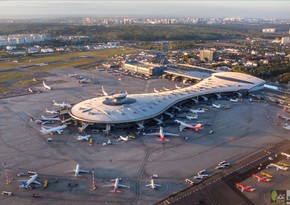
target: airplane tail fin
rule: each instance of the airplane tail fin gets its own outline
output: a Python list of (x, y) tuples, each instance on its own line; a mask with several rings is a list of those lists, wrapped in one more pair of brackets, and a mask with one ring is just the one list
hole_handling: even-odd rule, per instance
[(181, 133), (184, 129), (186, 127), (184, 125), (180, 125), (179, 128)]
[(31, 115), (30, 120), (32, 122), (35, 120)]

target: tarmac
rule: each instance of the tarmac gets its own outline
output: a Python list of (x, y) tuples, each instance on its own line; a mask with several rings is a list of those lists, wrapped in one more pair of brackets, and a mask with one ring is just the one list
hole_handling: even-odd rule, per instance
[[(234, 103), (224, 100), (216, 100), (214, 104), (231, 105), (229, 110), (211, 108), (205, 105), (196, 105), (191, 108), (208, 107), (209, 111), (199, 114), (199, 121), (208, 122), (212, 126), (206, 126), (199, 132), (188, 130), (180, 133), (177, 125), (172, 124), (173, 119), (166, 121), (164, 131), (180, 134), (180, 137), (167, 137), (170, 141), (163, 144), (154, 136), (146, 136), (133, 130), (137, 139), (131, 139), (127, 142), (117, 141), (117, 135), (126, 133), (121, 131), (108, 136), (100, 132), (91, 134), (95, 142), (90, 147), (89, 142), (80, 142), (76, 140), (78, 133), (75, 125), (71, 125), (59, 135), (44, 135), (39, 131), (41, 126), (29, 121), (31, 115), (36, 118), (50, 115), (44, 112), (45, 108), (56, 109), (51, 100), (59, 102), (66, 101), (73, 104), (98, 95), (101, 91), (101, 85), (108, 91), (126, 91), (130, 93), (144, 93), (153, 92), (153, 89), (174, 88), (176, 83), (165, 79), (150, 79), (146, 80), (128, 76), (119, 77), (104, 71), (68, 69), (59, 71), (52, 71), (45, 79), (47, 84), (54, 88), (50, 91), (44, 91), (41, 82), (33, 87), (33, 89), (41, 90), (41, 93), (29, 94), (23, 89), (25, 95), (16, 97), (0, 99), (0, 110), (1, 114), (0, 123), (0, 190), (13, 191), (14, 197), (0, 196), (0, 204), (12, 205), (17, 204), (86, 204), (153, 204), (188, 187), (184, 179), (191, 178), (199, 171), (204, 169), (211, 170), (211, 174), (215, 175), (214, 168), (218, 162), (225, 160), (235, 164), (253, 154), (285, 139), (290, 139), (289, 132), (276, 125), (278, 121), (275, 116), (282, 110), (277, 105), (263, 102), (250, 102), (246, 99), (242, 102)], [(46, 178), (49, 182), (48, 188), (39, 187), (29, 190), (20, 189), (18, 180), (28, 178), (16, 176), (21, 172), (25, 173), (30, 170), (39, 173), (39, 181), (43, 183)], [(113, 182), (109, 181), (117, 177), (122, 177), (121, 184), (130, 185), (130, 189), (120, 188), (121, 193), (112, 193), (110, 188), (102, 186)], [(83, 173), (78, 178), (64, 171), (74, 169), (76, 164), (80, 164), (81, 169), (94, 169), (95, 173), (94, 181), (91, 173)], [(91, 83), (80, 86), (77, 79), (69, 77), (66, 73), (76, 73), (92, 79)], [(150, 183), (150, 177), (156, 173), (159, 177), (154, 182), (163, 185), (155, 191), (144, 186)], [(281, 183), (277, 183), (275, 188), (286, 187), (286, 180), (290, 177), (281, 177)], [(156, 125), (149, 127), (145, 132), (155, 132), (160, 128)], [(112, 141), (112, 145), (102, 146), (108, 139)], [(265, 187), (265, 194), (272, 187)], [(32, 197), (32, 194), (39, 194), (38, 198)], [(47, 142), (47, 138), (53, 138), (52, 142)], [(93, 180), (97, 188), (93, 191)], [(214, 134), (209, 134), (209, 130), (214, 130)], [(194, 124), (196, 121), (184, 120)], [(253, 195), (252, 200), (258, 200)]]

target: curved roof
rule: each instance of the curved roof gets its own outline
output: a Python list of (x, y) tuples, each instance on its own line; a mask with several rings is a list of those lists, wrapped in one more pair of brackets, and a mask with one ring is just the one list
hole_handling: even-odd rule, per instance
[(92, 98), (81, 102), (73, 106), (69, 112), (72, 117), (78, 120), (89, 123), (101, 123), (112, 124), (123, 123), (136, 122), (152, 118), (158, 116), (177, 103), (187, 99), (203, 95), (224, 92), (236, 92), (240, 90), (250, 90), (265, 83), (264, 80), (246, 74), (233, 72), (221, 72), (212, 74), (212, 76), (194, 85), (184, 88), (157, 93), (137, 94), (128, 94), (127, 97), (136, 101), (132, 103), (115, 106), (103, 103), (105, 101), (109, 98), (108, 96)]

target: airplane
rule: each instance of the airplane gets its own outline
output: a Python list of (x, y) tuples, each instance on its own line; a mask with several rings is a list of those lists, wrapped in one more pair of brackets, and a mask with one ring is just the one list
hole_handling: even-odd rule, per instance
[(17, 180), (22, 182), (22, 184), (18, 187), (22, 188), (26, 188), (25, 189), (29, 188), (32, 183), (34, 183), (40, 185), (42, 184), (36, 180), (38, 176), (38, 174), (33, 174), (35, 175), (31, 176), (31, 178), (27, 180)]
[(208, 101), (208, 98), (204, 96), (200, 96), (204, 101)]
[(258, 180), (258, 182), (263, 181), (264, 182), (268, 182), (272, 180), (268, 178), (262, 177), (256, 174), (252, 174), (252, 176)]
[(234, 185), (238, 188), (241, 188), (241, 192), (245, 191), (252, 192), (256, 189), (250, 186), (245, 186), (241, 184), (237, 183)]
[(30, 88), (28, 88), (28, 90), (30, 93), (34, 93), (34, 91)]
[(217, 99), (221, 99), (223, 97), (219, 94), (215, 93), (215, 94), (217, 97)]
[(161, 92), (159, 91), (154, 88), (154, 92), (157, 93)]
[(150, 183), (151, 181), (151, 183), (144, 186), (146, 187), (150, 187), (152, 189), (156, 189), (157, 187), (161, 187), (161, 185), (157, 184), (154, 183), (154, 179), (151, 179)]
[(272, 178), (272, 175), (269, 174), (264, 172), (261, 172), (261, 175), (266, 176), (268, 178)]
[(193, 113), (203, 113), (206, 111), (204, 110), (206, 109), (202, 108), (203, 109), (199, 108), (196, 110), (191, 109), (189, 110)]
[(181, 125), (180, 126), (179, 129), (180, 127), (180, 132), (184, 130), (186, 128), (194, 129), (195, 131), (199, 131), (201, 128), (202, 124), (198, 123), (200, 124), (192, 125), (188, 124), (184, 122), (177, 120), (175, 120), (173, 121), (177, 123)]
[(54, 99), (53, 101), (53, 105), (63, 108), (71, 108), (71, 105), (67, 103), (63, 102), (64, 103), (57, 103)]
[(40, 131), (45, 134), (53, 134), (54, 132), (58, 132), (56, 133), (60, 134), (63, 132), (63, 128), (64, 129), (68, 126), (64, 125), (61, 125), (63, 126), (54, 127), (50, 127), (42, 126), (41, 130)]
[(289, 154), (282, 152), (281, 151), (281, 155), (288, 157), (286, 158), (289, 159), (290, 158), (290, 154)]
[(61, 121), (61, 119), (59, 117), (55, 118), (47, 118), (42, 115), (41, 118), (42, 116), (42, 120), (47, 121)]
[(122, 179), (117, 177), (115, 180), (113, 180), (115, 183), (107, 185), (103, 185), (103, 187), (114, 187), (112, 191), (110, 192), (120, 192), (120, 191), (116, 189), (121, 188), (130, 188), (130, 186), (119, 184), (119, 181)]
[(51, 90), (52, 88), (50, 86), (46, 85), (44, 81), (43, 82), (44, 89)]
[(180, 110), (182, 109), (176, 106), (171, 107), (175, 109), (179, 112), (182, 111)]
[(238, 97), (237, 99), (234, 99), (230, 98), (230, 102), (238, 102), (239, 101)]
[(46, 113), (53, 114), (59, 114), (59, 112), (52, 110), (48, 110), (46, 107)]
[[(166, 135), (169, 136), (179, 136), (179, 134), (168, 133), (163, 131), (163, 127), (160, 127), (160, 131), (156, 133), (150, 133), (145, 135), (151, 136), (158, 135), (160, 136), (160, 139), (163, 143), (165, 141), (165, 137)], [(166, 141), (169, 141), (167, 138)]]
[(90, 173), (90, 171), (88, 170), (84, 170), (80, 169), (80, 165), (78, 164), (77, 164), (75, 169), (73, 170), (69, 170), (64, 172), (67, 173), (69, 173), (74, 172), (76, 177), (81, 175), (78, 174), (82, 172), (85, 173)]
[(281, 166), (276, 164), (270, 163), (272, 164), (267, 165), (267, 167), (275, 167), (277, 171), (280, 169), (286, 171), (288, 170), (288, 167)]
[(172, 117), (173, 119), (174, 115), (168, 112), (164, 112), (164, 114), (168, 115), (171, 119)]
[(127, 142), (129, 140), (129, 136), (125, 137), (124, 137), (120, 135), (118, 139), (118, 141), (123, 141)]
[(159, 125), (164, 123), (162, 120), (157, 118), (153, 118), (153, 121), (154, 119), (157, 123)]
[(290, 130), (290, 125), (286, 124), (285, 126), (281, 126), (285, 129)]
[(86, 135), (84, 136), (78, 135), (77, 138), (78, 141), (88, 141), (91, 137), (91, 135)]
[(69, 118), (61, 120), (61, 123), (64, 124), (72, 120), (72, 118)]
[(290, 113), (290, 109), (286, 107), (283, 108), (283, 109), (286, 113)]
[(197, 99), (193, 98), (190, 99), (195, 102), (197, 105), (199, 102)]
[(198, 119), (198, 115), (196, 115), (192, 116), (188, 115), (187, 114), (186, 119), (191, 120)]
[(170, 89), (163, 87), (163, 90), (167, 91), (172, 90)]
[(278, 114), (277, 117), (278, 118), (282, 119), (286, 121), (290, 121), (290, 117), (287, 117), (283, 115)]
[(193, 179), (196, 179), (201, 180), (209, 176), (207, 175), (196, 175), (198, 176), (194, 176)]
[(176, 89), (180, 89), (183, 88), (179, 86), (178, 87), (176, 83), (175, 85)]
[(212, 106), (213, 107), (218, 109), (221, 108), (221, 104), (217, 105), (213, 103)]
[(50, 121), (42, 119), (35, 119), (32, 117), (30, 117), (30, 121), (35, 122), (38, 124), (42, 124), (42, 125), (46, 124), (50, 124), (54, 122), (55, 121)]
[(84, 79), (79, 80), (79, 83), (89, 83), (91, 80), (87, 78), (82, 78)]
[(72, 74), (68, 73), (67, 75), (70, 77), (76, 77), (78, 75), (76, 73)]
[(290, 165), (286, 163), (281, 162), (277, 162), (279, 163), (277, 164), (285, 167), (289, 167)]
[(105, 91), (103, 85), (102, 87), (102, 92), (104, 96), (109, 96), (114, 94), (115, 92), (115, 91), (108, 93)]

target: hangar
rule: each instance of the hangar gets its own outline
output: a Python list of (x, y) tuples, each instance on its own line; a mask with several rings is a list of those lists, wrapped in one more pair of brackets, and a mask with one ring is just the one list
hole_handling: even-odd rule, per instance
[(146, 121), (157, 117), (163, 114), (174, 106), (185, 101), (202, 96), (211, 95), (216, 93), (220, 94), (224, 93), (239, 92), (246, 94), (252, 91), (262, 89), (265, 81), (256, 77), (242, 73), (232, 72), (220, 72), (218, 73), (214, 73), (209, 77), (194, 85), (184, 88), (157, 93), (135, 94), (115, 94), (111, 96), (106, 96), (98, 97), (86, 100), (74, 105), (69, 111), (70, 116), (85, 127), (89, 125), (109, 131), (113, 129), (120, 128), (130, 127), (138, 125), (140, 129)]

